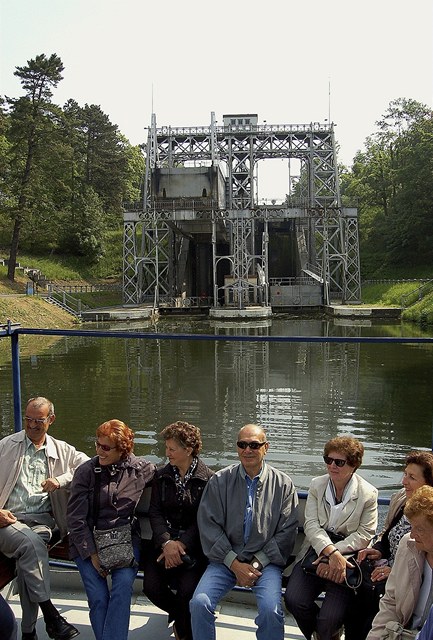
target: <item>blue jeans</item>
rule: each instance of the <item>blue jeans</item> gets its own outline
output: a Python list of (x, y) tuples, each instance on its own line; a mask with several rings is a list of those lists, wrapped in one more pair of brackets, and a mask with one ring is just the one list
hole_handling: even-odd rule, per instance
[(431, 640), (433, 637), (433, 605), (430, 609), (429, 614), (419, 634), (417, 635), (416, 640)]
[[(197, 640), (215, 640), (216, 636), (214, 612), (219, 600), (235, 586), (236, 580), (234, 573), (221, 563), (210, 563), (197, 586), (190, 604), (193, 638)], [(252, 589), (257, 599), (258, 614), (255, 620), (258, 629), (256, 634), (257, 640), (284, 640), (284, 617), (281, 599), (281, 576), (282, 570), (278, 566), (270, 564), (263, 569), (262, 574)]]
[(13, 612), (9, 605), (4, 598), (0, 594), (0, 623), (2, 631), (2, 636), (0, 636), (6, 640), (17, 640), (17, 623)]
[[(79, 570), (86, 591), (89, 607), (89, 614), (92, 627), (96, 640), (127, 640), (129, 627), (131, 600), (133, 585), (138, 569), (127, 567), (113, 570), (111, 574), (111, 591), (109, 587), (107, 579), (99, 575), (92, 563), (90, 557), (84, 560), (80, 557), (75, 557), (75, 561)], [(139, 553), (134, 547), (134, 551), (137, 561)]]

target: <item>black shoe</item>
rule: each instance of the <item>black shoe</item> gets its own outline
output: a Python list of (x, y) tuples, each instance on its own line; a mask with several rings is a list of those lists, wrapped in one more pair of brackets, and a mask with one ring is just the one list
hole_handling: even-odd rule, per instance
[(38, 640), (37, 633), (36, 635), (36, 630), (32, 630), (34, 631), (28, 633), (24, 632), (22, 634), (22, 640)]
[(69, 640), (77, 636), (80, 632), (71, 624), (67, 623), (66, 619), (61, 616), (52, 619), (48, 622), (46, 622), (46, 630), (49, 637), (55, 640)]

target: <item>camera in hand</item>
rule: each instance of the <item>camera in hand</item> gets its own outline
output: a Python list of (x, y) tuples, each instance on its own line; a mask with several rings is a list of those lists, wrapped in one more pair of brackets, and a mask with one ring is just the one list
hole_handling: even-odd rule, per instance
[(191, 568), (195, 566), (196, 562), (196, 560), (189, 555), (187, 554), (185, 554), (181, 556), (182, 561), (186, 566)]
[[(193, 558), (189, 555), (187, 554), (183, 554), (185, 555), (181, 555), (181, 559), (186, 568), (191, 568), (195, 566), (196, 562), (195, 558)], [(161, 557), (159, 561), (158, 559), (158, 564), (163, 565), (165, 562), (165, 558)]]

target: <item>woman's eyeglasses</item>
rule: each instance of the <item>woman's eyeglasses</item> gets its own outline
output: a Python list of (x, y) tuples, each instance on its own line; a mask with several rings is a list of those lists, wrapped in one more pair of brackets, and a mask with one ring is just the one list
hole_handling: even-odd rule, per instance
[(343, 459), (336, 459), (329, 456), (323, 455), (323, 459), (326, 464), (330, 466), (333, 462), (338, 467), (343, 467), (346, 463), (347, 461)]
[(266, 444), (266, 441), (262, 442), (254, 441), (249, 442), (243, 441), (238, 441), (237, 443), (237, 447), (244, 450), (245, 449), (249, 447), (249, 448), (253, 450), (257, 450), (259, 449)]
[(101, 442), (95, 441), (95, 447), (100, 449), (106, 452), (110, 452), (109, 451), (117, 448), (116, 446), (112, 447), (99, 443)]

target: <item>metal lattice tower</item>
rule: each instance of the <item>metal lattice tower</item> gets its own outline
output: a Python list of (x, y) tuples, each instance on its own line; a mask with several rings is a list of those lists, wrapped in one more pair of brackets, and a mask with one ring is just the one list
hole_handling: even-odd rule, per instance
[[(124, 212), (124, 302), (135, 304), (152, 299), (158, 304), (161, 299), (176, 295), (179, 286), (174, 266), (184, 259), (180, 242), (175, 241), (181, 234), (187, 239), (194, 226), (209, 233), (212, 250), (214, 305), (218, 304), (217, 271), (221, 262), (229, 263), (231, 278), (226, 286), (231, 301), (241, 307), (250, 303), (252, 287), (260, 290), (262, 303), (268, 304), (269, 276), (269, 225), (290, 220), (296, 225), (297, 235), (308, 255), (308, 263), (303, 270), (324, 282), (324, 303), (336, 298), (343, 302), (360, 302), (360, 275), (357, 210), (341, 206), (333, 125), (328, 123), (278, 125), (232, 122), (225, 119), (224, 126), (217, 126), (213, 112), (210, 126), (173, 128), (156, 126), (156, 118), (153, 114), (146, 149), (146, 168), (143, 203)], [(214, 196), (194, 199), (156, 197), (155, 176), (162, 170), (173, 170), (200, 165), (225, 168), (225, 201), (223, 206)], [(258, 164), (262, 161), (276, 158), (299, 160), (301, 168), (300, 188), (296, 198), (289, 194), (285, 203), (273, 205), (259, 205), (255, 196)], [(227, 238), (228, 250), (221, 254), (221, 233)], [(250, 282), (257, 273), (259, 283), (256, 287)]]

